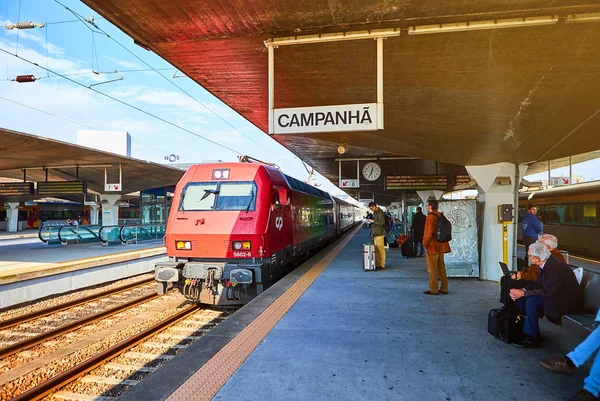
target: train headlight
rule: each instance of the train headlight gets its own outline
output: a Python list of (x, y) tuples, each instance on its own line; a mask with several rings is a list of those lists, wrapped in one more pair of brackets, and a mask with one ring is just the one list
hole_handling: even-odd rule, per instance
[(176, 241), (175, 245), (177, 250), (191, 250), (192, 248), (191, 241)]
[(251, 250), (251, 242), (249, 241), (234, 241), (232, 244), (233, 249), (236, 250)]

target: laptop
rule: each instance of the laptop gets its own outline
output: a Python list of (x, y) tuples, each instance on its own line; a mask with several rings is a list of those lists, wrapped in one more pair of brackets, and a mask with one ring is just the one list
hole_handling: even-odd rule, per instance
[(515, 271), (510, 271), (507, 265), (503, 262), (499, 262), (499, 263), (504, 275), (509, 276), (513, 273), (518, 273)]

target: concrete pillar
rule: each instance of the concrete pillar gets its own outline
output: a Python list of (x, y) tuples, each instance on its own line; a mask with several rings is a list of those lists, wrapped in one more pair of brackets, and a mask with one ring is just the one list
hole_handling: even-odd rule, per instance
[[(514, 213), (518, 213), (518, 204), (515, 204), (515, 193), (518, 189), (522, 177), (526, 170), (527, 166), (521, 165), (517, 171), (516, 165), (509, 163), (497, 163), (483, 166), (466, 166), (467, 172), (477, 183), (479, 195), (479, 203), (484, 205), (481, 228), (482, 234), (480, 273), (480, 279), (499, 281), (502, 275), (500, 267), (498, 262), (503, 260), (503, 239), (502, 224), (498, 222), (498, 205), (511, 203), (514, 207)], [(508, 225), (508, 259), (510, 270), (516, 270), (516, 266), (512, 266), (516, 260), (514, 243), (516, 239), (516, 228), (514, 223)]]
[(7, 226), (6, 228), (7, 232), (17, 232), (18, 226), (18, 220), (19, 202), (8, 202), (3, 204), (6, 209), (7, 221)]
[(99, 205), (95, 204), (97, 205), (89, 205), (90, 211), (90, 220), (89, 224), (92, 225), (98, 225), (99, 223)]
[(101, 194), (102, 216), (102, 225), (106, 226), (111, 225), (118, 225), (119, 212), (118, 207), (118, 203), (120, 199), (120, 195), (116, 195), (112, 194), (111, 195), (105, 194)]
[(444, 194), (444, 191), (438, 190), (418, 190), (416, 191), (422, 202), (423, 206), (423, 211), (426, 215), (425, 205), (428, 199), (431, 197), (437, 200), (441, 199), (443, 194)]

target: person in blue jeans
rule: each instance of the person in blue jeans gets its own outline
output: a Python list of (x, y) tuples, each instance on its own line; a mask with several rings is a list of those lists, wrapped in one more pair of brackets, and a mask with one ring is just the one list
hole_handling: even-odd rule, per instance
[[(596, 353), (596, 356), (588, 377), (585, 378), (584, 383), (583, 390), (578, 391), (569, 401), (595, 401), (600, 400), (600, 352), (596, 352), (600, 349), (600, 329), (598, 326), (589, 336), (572, 351), (564, 356), (561, 356), (539, 361), (540, 365), (546, 369), (556, 373), (562, 373), (571, 374), (578, 367), (582, 365)], [(596, 317), (596, 322), (600, 322), (600, 308)]]

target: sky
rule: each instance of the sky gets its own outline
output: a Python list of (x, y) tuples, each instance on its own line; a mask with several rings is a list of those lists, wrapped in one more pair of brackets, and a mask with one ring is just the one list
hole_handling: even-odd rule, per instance
[[(303, 181), (307, 180), (308, 173), (301, 160), (195, 83), (158, 56), (135, 45), (132, 39), (103, 19), (78, 0), (0, 0), (0, 25), (5, 26), (20, 21), (46, 22), (46, 27), (25, 30), (0, 28), (0, 88), (0, 127), (74, 143), (77, 129), (128, 131), (132, 137), (132, 157), (165, 164), (165, 155), (178, 154), (180, 163), (194, 163), (211, 160), (236, 161), (238, 154), (247, 154), (257, 159), (275, 163), (286, 173)], [(573, 176), (583, 175), (586, 180), (600, 179), (600, 161), (595, 161), (573, 166)], [(338, 188), (317, 173), (311, 181), (330, 193), (340, 192)], [(33, 74), (40, 79), (32, 83), (19, 83), (12, 81), (16, 75)], [(67, 7), (84, 18), (93, 17), (98, 29), (81, 21)], [(67, 77), (60, 77), (18, 58), (14, 54)], [(568, 168), (552, 171), (552, 177), (568, 176)], [(547, 179), (547, 172), (525, 177), (531, 180)]]
[[(283, 172), (303, 181), (308, 180), (308, 172), (301, 160), (157, 55), (134, 44), (133, 40), (78, 0), (0, 0), (0, 48), (10, 53), (0, 51), (0, 127), (68, 142), (76, 143), (76, 130), (112, 130), (129, 132), (132, 138), (132, 157), (166, 164), (165, 155), (179, 155), (178, 163), (195, 163), (214, 160), (237, 161), (237, 155), (242, 154), (277, 164)], [(316, 172), (311, 181), (330, 193), (343, 192)], [(4, 28), (19, 21), (46, 22), (46, 27), (23, 30)], [(31, 83), (12, 82), (16, 75), (32, 74), (41, 79)], [(67, 7), (84, 18), (93, 17), (98, 29), (81, 21)], [(14, 54), (66, 77), (60, 77), (18, 58)]]

